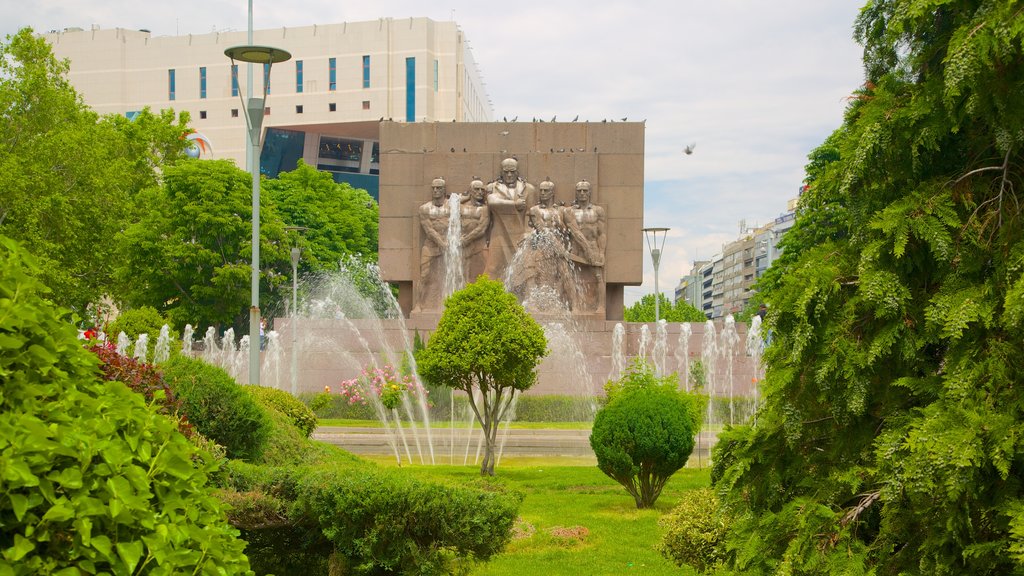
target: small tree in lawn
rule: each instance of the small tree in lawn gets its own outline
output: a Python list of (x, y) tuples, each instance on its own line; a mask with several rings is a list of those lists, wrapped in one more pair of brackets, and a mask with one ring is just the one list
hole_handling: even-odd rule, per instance
[(541, 326), (528, 315), (513, 295), (505, 291), (501, 283), (483, 276), (445, 300), (445, 309), (435, 332), (417, 359), (421, 376), (434, 385), (450, 387), (467, 393), (470, 405), (485, 434), (485, 455), (481, 467), (481, 475), (494, 475), (496, 435), (499, 424), (509, 408), (516, 392), (530, 388), (536, 381), (536, 366), (547, 353), (547, 343)]
[(596, 415), (590, 440), (601, 471), (624, 486), (634, 498), (638, 508), (649, 508), (655, 503), (668, 479), (686, 463), (694, 447), (694, 436), (699, 430), (703, 408), (702, 396), (677, 390), (677, 376), (657, 377), (649, 365), (638, 359), (621, 379), (606, 386), (609, 401)]

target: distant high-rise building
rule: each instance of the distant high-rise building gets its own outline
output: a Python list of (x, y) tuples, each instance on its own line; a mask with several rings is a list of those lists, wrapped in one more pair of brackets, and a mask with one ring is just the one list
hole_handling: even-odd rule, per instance
[[(267, 84), (261, 171), (270, 177), (295, 168), (299, 159), (377, 196), (379, 167), (379, 120), (386, 119), (403, 122), (491, 121), (491, 106), (465, 36), (454, 22), (438, 22), (426, 18), (382, 19), (373, 21), (255, 30), (252, 43), (289, 50), (292, 59), (266, 68), (253, 64), (253, 95), (259, 97)], [(246, 131), (242, 98), (246, 96), (248, 82), (247, 63), (233, 62), (224, 54), (225, 48), (247, 44), (247, 31), (157, 37), (144, 30), (69, 28), (42, 35), (51, 45), (56, 56), (70, 60), (69, 80), (87, 103), (100, 114), (115, 113), (132, 117), (147, 106), (155, 112), (168, 108), (187, 112), (203, 143), (195, 153), (205, 158), (227, 158), (244, 168)]]

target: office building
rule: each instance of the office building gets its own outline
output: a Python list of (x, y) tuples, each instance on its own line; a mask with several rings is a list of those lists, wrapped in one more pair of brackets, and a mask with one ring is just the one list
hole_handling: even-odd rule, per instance
[[(379, 188), (379, 120), (384, 119), (405, 122), (474, 122), (491, 120), (491, 106), (464, 34), (454, 22), (439, 22), (424, 18), (384, 19), (373, 21), (255, 30), (252, 43), (288, 50), (292, 59), (272, 66), (253, 65), (253, 95), (259, 96), (267, 85), (261, 171), (271, 177), (294, 168), (299, 158), (377, 196)], [(248, 44), (245, 30), (174, 36), (154, 36), (147, 30), (95, 29), (68, 28), (44, 34), (57, 57), (70, 60), (69, 80), (89, 106), (101, 114), (124, 114), (130, 118), (143, 109), (187, 111), (200, 144), (195, 151), (204, 158), (231, 159), (244, 169), (246, 132), (243, 98), (247, 96), (249, 64), (232, 62), (224, 53), (226, 48)]]

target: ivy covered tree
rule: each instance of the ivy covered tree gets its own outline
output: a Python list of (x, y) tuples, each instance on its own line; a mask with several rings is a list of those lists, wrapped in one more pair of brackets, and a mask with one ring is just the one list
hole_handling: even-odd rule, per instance
[(491, 280), (485, 275), (451, 295), (445, 302), (445, 308), (436, 330), (417, 357), (420, 376), (435, 386), (444, 386), (465, 392), (476, 419), (483, 429), (485, 438), (485, 455), (481, 465), (481, 475), (494, 475), (497, 430), (516, 394), (529, 388), (537, 381), (536, 367), (547, 354), (547, 342), (542, 328), (520, 305), (515, 296), (505, 290), (501, 282)]
[[(663, 294), (659, 294), (660, 298), (658, 313), (661, 319), (671, 322), (703, 322), (707, 320), (705, 314), (690, 304), (683, 301), (674, 303)], [(653, 294), (646, 294), (638, 301), (624, 310), (624, 320), (630, 322), (655, 322), (655, 300)]]
[[(181, 329), (184, 325), (230, 327), (246, 332), (251, 280), (251, 176), (228, 161), (182, 161), (164, 171), (163, 186), (147, 190), (140, 198), (147, 210), (140, 220), (117, 237), (122, 264), (118, 270), (122, 296), (130, 306), (152, 306)], [(260, 228), (261, 308), (268, 308), (287, 294), (287, 290), (274, 290), (286, 284), (290, 273), (289, 249), (283, 225), (271, 202), (261, 197)]]
[(1001, 0), (873, 0), (862, 10), (854, 30), (864, 49), (866, 83), (852, 98), (843, 124), (811, 157), (806, 192), (782, 257), (761, 283), (775, 340), (766, 352), (765, 404), (754, 425), (725, 431), (716, 447), (714, 481), (734, 521), (728, 536), (731, 568), (746, 574), (775, 574), (784, 565), (788, 574), (1024, 574), (1024, 392), (1024, 225), (1020, 194), (1024, 181), (1024, 9), (1019, 2)]

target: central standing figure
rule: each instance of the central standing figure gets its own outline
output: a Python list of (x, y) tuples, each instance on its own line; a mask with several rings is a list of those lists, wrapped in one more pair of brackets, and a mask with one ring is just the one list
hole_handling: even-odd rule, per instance
[(506, 269), (514, 254), (517, 244), (527, 231), (525, 217), (526, 210), (537, 203), (536, 196), (536, 189), (519, 175), (519, 162), (513, 158), (507, 158), (501, 162), (501, 173), (498, 179), (487, 185), (487, 202), (492, 222), (488, 242), (490, 247), (486, 271), (493, 279), (505, 277)]

